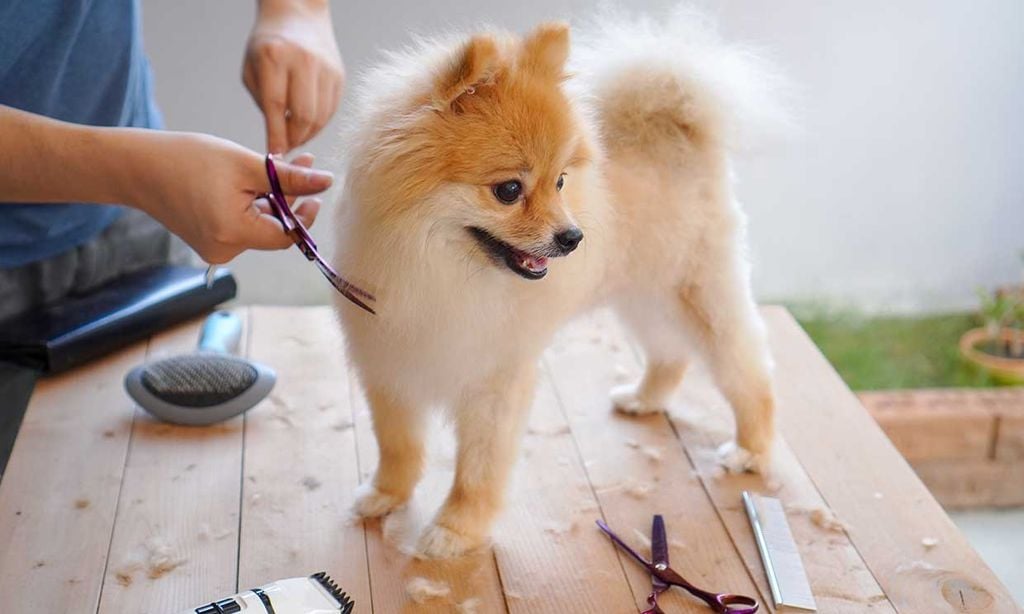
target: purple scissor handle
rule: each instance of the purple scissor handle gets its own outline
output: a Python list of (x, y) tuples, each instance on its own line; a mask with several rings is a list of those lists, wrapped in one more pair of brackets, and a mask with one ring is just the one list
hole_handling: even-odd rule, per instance
[(282, 225), (285, 231), (308, 260), (313, 261), (321, 272), (336, 289), (351, 302), (372, 314), (376, 313), (365, 301), (374, 302), (376, 297), (341, 277), (318, 253), (316, 244), (306, 229), (291, 210), (284, 195), (272, 157), (268, 154), (264, 160), (271, 191), (260, 195), (268, 200), (274, 215)]
[(596, 521), (597, 526), (619, 547), (648, 570), (652, 578), (652, 591), (647, 600), (651, 608), (641, 614), (664, 614), (657, 602), (658, 596), (670, 587), (675, 586), (682, 588), (703, 601), (713, 610), (720, 614), (753, 614), (758, 611), (759, 605), (755, 599), (747, 596), (721, 593), (717, 594), (700, 589), (691, 584), (668, 565), (668, 549), (664, 521), (661, 515), (655, 515), (652, 524), (652, 561), (642, 557), (618, 536), (601, 520)]

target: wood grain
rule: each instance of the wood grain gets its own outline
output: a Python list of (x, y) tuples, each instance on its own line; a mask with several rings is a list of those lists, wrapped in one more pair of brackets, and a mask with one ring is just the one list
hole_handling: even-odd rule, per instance
[[(673, 567), (699, 586), (712, 590), (750, 595), (766, 604), (768, 592), (760, 593), (695, 472), (665, 415), (632, 418), (613, 412), (608, 394), (611, 387), (640, 375), (625, 339), (611, 326), (608, 313), (598, 313), (573, 323), (559, 335), (547, 356), (556, 389), (565, 411), (605, 518), (613, 529), (642, 552), (650, 551), (640, 538), (649, 538), (652, 514), (664, 514), (668, 530)], [(625, 555), (620, 555), (637, 605), (642, 604), (651, 588), (649, 575)], [(707, 612), (707, 606), (676, 589), (659, 599), (670, 611)], [(604, 538), (588, 525), (583, 531)]]
[(145, 359), (145, 344), (140, 344), (88, 365), (38, 383), (29, 405), (0, 488), (0, 589), (4, 613), (31, 614), (42, 612), (92, 612), (97, 607), (135, 409), (121, 386), (125, 373)]
[(961, 394), (956, 391), (929, 390), (921, 391), (860, 393), (858, 397), (902, 455), (910, 461), (932, 459), (988, 459), (995, 445), (997, 414), (979, 401), (976, 395)]
[(914, 470), (944, 507), (949, 508), (1008, 507), (1024, 506), (1024, 463), (1020, 460), (1007, 461), (1001, 460), (982, 460), (962, 461), (932, 460), (915, 462), (913, 466)]
[[(697, 464), (702, 481), (720, 513), (723, 522), (736, 543), (748, 568), (763, 591), (768, 591), (767, 580), (746, 513), (739, 504), (742, 491), (747, 490), (778, 498), (782, 503), (820, 612), (853, 613), (864, 612), (896, 612), (843, 529), (844, 519), (829, 508), (785, 440), (780, 439), (776, 444), (768, 478), (751, 474), (724, 476), (714, 450), (732, 437), (733, 427), (729, 405), (713, 386), (707, 373), (696, 365), (689, 372), (670, 415), (688, 452)], [(877, 507), (885, 507), (884, 499), (871, 499)]]
[[(829, 507), (848, 524), (851, 540), (885, 593), (899, 612), (922, 612), (959, 611), (1003, 613), (1020, 611), (1007, 591), (966, 540), (877, 425), (788, 312), (781, 308), (766, 308), (764, 313), (776, 362), (780, 430)], [(921, 541), (924, 536), (937, 539), (941, 545), (923, 552)], [(879, 505), (873, 493), (880, 493), (886, 505)]]
[(611, 543), (597, 529), (594, 523), (601, 516), (598, 503), (568, 423), (556, 397), (548, 370), (541, 372), (518, 466), (508, 496), (509, 505), (502, 518), (496, 534), (495, 551), (510, 611), (514, 613), (553, 612), (628, 612), (633, 608), (635, 601)]
[[(147, 613), (159, 614), (184, 610), (234, 593), (236, 580), (240, 481), (242, 452), (242, 417), (208, 427), (184, 427), (159, 422), (141, 409), (137, 408), (99, 610), (100, 614)], [(202, 317), (154, 337), (150, 342), (149, 361), (196, 351)], [(246, 310), (242, 309), (237, 313), (245, 323)], [(244, 355), (244, 343), (238, 353)]]
[[(454, 442), (450, 432), (435, 422), (432, 426), (425, 473), (408, 505), (381, 520), (366, 521), (367, 553), (372, 584), (374, 612), (393, 613), (439, 614), (452, 612), (459, 604), (476, 603), (479, 613), (503, 612), (507, 609), (493, 551), (487, 549), (450, 561), (421, 560), (414, 556), (415, 544), (421, 530), (430, 520), (447, 495), (454, 473)], [(356, 433), (362, 481), (370, 481), (378, 462), (378, 450), (366, 401), (354, 380), (352, 389)], [(407, 594), (407, 585), (415, 578), (422, 578), (449, 588), (449, 596), (416, 602)]]
[(994, 457), (999, 460), (1024, 465), (1024, 389), (1017, 389), (1015, 394), (1009, 402), (1004, 402), (996, 409), (996, 413), (998, 421)]
[[(545, 356), (540, 386), (506, 512), (498, 524), (494, 549), (449, 562), (416, 561), (405, 552), (445, 495), (452, 477), (451, 435), (441, 435), (413, 504), (384, 524), (353, 522), (349, 516), (355, 486), (371, 474), (377, 455), (365, 404), (346, 367), (337, 325), (327, 308), (251, 308), (249, 356), (276, 368), (280, 380), (272, 395), (238, 423), (194, 431), (158, 425), (136, 412), (122, 388), (123, 375), (144, 358), (145, 343), (62, 376), (39, 383), (0, 488), (0, 583), (5, 612), (169, 612), (235, 591), (234, 572), (243, 588), (326, 569), (357, 599), (357, 612), (449, 612), (475, 599), (476, 612), (635, 611), (651, 587), (646, 573), (615, 550), (590, 523), (600, 515), (643, 551), (652, 512), (666, 513), (673, 565), (697, 584), (767, 598), (765, 583), (737, 494), (744, 488), (769, 492), (789, 505), (791, 522), (822, 612), (1018, 612), (1019, 608), (791, 317), (783, 309), (765, 309), (776, 361), (782, 444), (775, 459), (773, 483), (754, 476), (721, 476), (711, 450), (732, 431), (727, 407), (698, 368), (690, 373), (670, 417), (627, 418), (611, 412), (607, 388), (637, 374), (638, 363), (621, 332), (601, 314), (570, 326)], [(1015, 414), (996, 414), (1010, 419), (1004, 454), (985, 461), (991, 480), (973, 489), (1019, 482)], [(173, 567), (152, 580), (144, 566), (127, 573), (152, 536), (164, 538)], [(414, 575), (446, 582), (453, 593), (442, 599), (416, 605), (406, 597), (405, 586)], [(153, 340), (155, 354), (193, 346), (196, 334), (194, 323)], [(704, 606), (675, 589), (663, 598), (667, 611), (702, 613)], [(826, 507), (850, 527), (845, 532), (822, 531), (807, 512)], [(935, 468), (943, 479), (958, 481), (955, 467)]]
[(250, 357), (276, 370), (278, 382), (268, 398), (245, 415), (241, 530), (238, 581), (242, 590), (278, 579), (326, 571), (355, 599), (361, 612), (371, 603), (363, 526), (349, 522), (352, 493), (359, 480), (348, 377), (337, 325), (329, 309), (255, 307), (250, 310)]

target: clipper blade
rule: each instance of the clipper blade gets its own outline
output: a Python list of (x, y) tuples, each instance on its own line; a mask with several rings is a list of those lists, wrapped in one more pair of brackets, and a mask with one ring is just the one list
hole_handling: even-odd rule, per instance
[(350, 614), (353, 608), (355, 603), (334, 581), (326, 572), (319, 572), (309, 576), (324, 588), (338, 603), (339, 610), (340, 614)]

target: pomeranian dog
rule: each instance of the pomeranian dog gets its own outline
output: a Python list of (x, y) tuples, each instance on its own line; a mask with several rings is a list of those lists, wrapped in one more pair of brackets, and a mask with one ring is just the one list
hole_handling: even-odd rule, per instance
[(377, 296), (375, 316), (341, 299), (337, 305), (350, 356), (370, 405), (381, 458), (374, 478), (357, 493), (356, 512), (365, 517), (381, 517), (410, 499), (424, 466), (426, 422), (431, 409), (445, 410), (457, 434), (456, 477), (444, 504), (420, 537), (419, 552), (426, 557), (454, 557), (485, 543), (503, 497), (534, 390), (539, 357), (560, 326), (583, 309), (611, 304), (646, 353), (646, 372), (637, 384), (612, 390), (611, 399), (619, 410), (636, 414), (663, 411), (691, 358), (703, 359), (735, 412), (736, 440), (719, 450), (731, 470), (760, 470), (773, 442), (773, 391), (764, 328), (752, 298), (744, 252), (744, 220), (733, 193), (729, 158), (745, 121), (765, 115), (770, 105), (762, 63), (741, 48), (721, 42), (697, 14), (685, 13), (665, 22), (607, 20), (571, 47), (567, 25), (547, 22), (524, 37), (498, 32), (422, 41), (413, 49), (391, 55), (363, 79), (348, 150), (346, 185), (339, 207), (337, 269)]

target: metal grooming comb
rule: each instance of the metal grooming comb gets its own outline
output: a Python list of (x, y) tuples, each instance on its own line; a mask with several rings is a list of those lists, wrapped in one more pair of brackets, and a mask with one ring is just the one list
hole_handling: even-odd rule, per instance
[(769, 585), (776, 607), (785, 606), (812, 611), (816, 611), (816, 605), (801, 558), (787, 520), (784, 508), (778, 499), (754, 494), (744, 491), (742, 497), (765, 569)]

